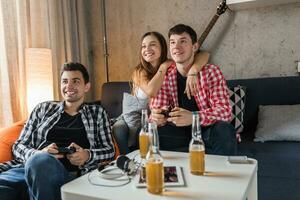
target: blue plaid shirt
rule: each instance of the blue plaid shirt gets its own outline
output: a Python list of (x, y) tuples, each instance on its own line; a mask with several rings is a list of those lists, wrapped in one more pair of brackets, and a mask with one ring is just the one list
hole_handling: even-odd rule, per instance
[[(32, 112), (21, 133), (19, 138), (12, 147), (14, 158), (13, 160), (0, 164), (0, 173), (14, 167), (23, 167), (28, 158), (40, 150), (43, 145), (46, 141), (47, 135), (49, 131), (59, 120), (64, 110), (64, 102), (55, 102), (51, 101), (38, 104)], [(104, 161), (113, 160), (115, 152), (112, 139), (110, 123), (106, 111), (99, 105), (95, 105), (82, 104), (78, 112), (80, 113), (82, 121), (84, 125), (90, 145), (90, 158), (84, 165), (79, 167), (81, 174), (83, 174), (97, 167), (97, 164)]]

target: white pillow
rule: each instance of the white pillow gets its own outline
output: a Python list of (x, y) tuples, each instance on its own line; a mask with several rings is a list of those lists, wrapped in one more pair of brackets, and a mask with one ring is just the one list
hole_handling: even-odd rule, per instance
[(141, 110), (143, 109), (147, 109), (148, 107), (148, 99), (139, 99), (136, 97), (128, 93), (124, 93), (123, 96), (123, 101), (122, 105), (123, 111), (122, 115), (124, 119), (124, 120), (128, 126), (129, 130), (129, 134), (128, 145), (130, 146), (135, 144), (136, 134), (136, 133), (138, 129), (141, 125)]
[(254, 141), (264, 142), (265, 141), (300, 141), (300, 105), (271, 105), (267, 106), (260, 106), (258, 116), (258, 124), (257, 129), (255, 133), (255, 137)]

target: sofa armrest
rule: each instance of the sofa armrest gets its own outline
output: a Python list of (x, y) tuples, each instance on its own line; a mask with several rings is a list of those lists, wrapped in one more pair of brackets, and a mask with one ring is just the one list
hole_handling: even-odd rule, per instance
[(21, 121), (15, 123), (8, 127), (0, 129), (0, 163), (8, 161), (13, 159), (12, 150), (12, 146), (18, 138), (20, 134), (20, 133), (24, 126), (25, 120), (21, 120)]

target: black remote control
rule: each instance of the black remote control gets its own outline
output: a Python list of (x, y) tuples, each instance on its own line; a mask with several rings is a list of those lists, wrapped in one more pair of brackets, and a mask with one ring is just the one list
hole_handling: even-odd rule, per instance
[(161, 112), (161, 114), (162, 114), (166, 117), (170, 117), (169, 114), (171, 111), (172, 110), (171, 107), (169, 107), (165, 110), (164, 108)]
[(58, 149), (57, 149), (59, 153), (64, 154), (71, 154), (75, 152), (76, 152), (76, 148), (74, 147), (58, 147)]

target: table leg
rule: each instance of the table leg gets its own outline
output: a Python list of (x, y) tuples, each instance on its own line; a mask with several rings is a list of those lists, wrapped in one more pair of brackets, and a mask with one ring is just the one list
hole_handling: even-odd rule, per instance
[(248, 191), (247, 200), (256, 200), (258, 199), (257, 188), (257, 170), (252, 178), (251, 183), (250, 181), (250, 186)]

